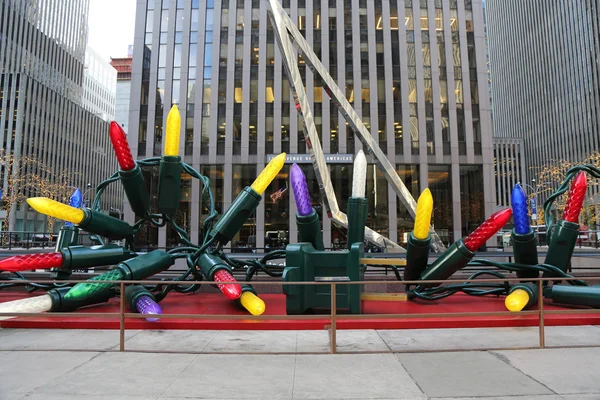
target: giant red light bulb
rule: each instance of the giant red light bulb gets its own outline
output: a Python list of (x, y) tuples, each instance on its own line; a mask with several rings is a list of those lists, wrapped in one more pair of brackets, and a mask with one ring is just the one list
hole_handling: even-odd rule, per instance
[(499, 231), (509, 220), (512, 214), (512, 210), (508, 207), (507, 209), (501, 210), (493, 214), (482, 224), (466, 238), (464, 240), (465, 247), (474, 252)]
[(0, 260), (0, 270), (12, 272), (24, 271), (38, 269), (43, 269), (60, 268), (63, 264), (63, 255), (59, 252), (55, 252), (51, 253), (44, 253), (20, 255), (10, 257)]
[(112, 121), (110, 125), (110, 137), (114, 150), (116, 154), (117, 160), (121, 170), (126, 171), (132, 170), (135, 166), (135, 162), (132, 155), (127, 139), (126, 134), (116, 121)]
[(214, 273), (213, 280), (216, 282), (217, 286), (226, 297), (230, 300), (236, 300), (241, 296), (242, 292), (241, 285), (236, 283), (237, 284), (224, 284), (218, 282), (236, 282), (235, 278), (225, 269), (220, 269)]
[(563, 215), (563, 220), (575, 223), (579, 223), (579, 217), (585, 197), (587, 189), (587, 181), (585, 171), (580, 171), (573, 181), (569, 193), (568, 198)]

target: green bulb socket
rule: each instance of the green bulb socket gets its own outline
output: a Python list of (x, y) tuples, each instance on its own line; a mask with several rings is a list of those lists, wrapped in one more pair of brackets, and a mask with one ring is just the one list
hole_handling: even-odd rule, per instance
[[(62, 252), (60, 251), (67, 248), (70, 246), (76, 246), (78, 241), (79, 234), (79, 230), (76, 226), (72, 225), (63, 225), (60, 230), (57, 239), (57, 243), (55, 249), (56, 252)], [(65, 268), (64, 257), (64, 252), (63, 255), (63, 268), (53, 268), (51, 271), (51, 278), (58, 280), (68, 280), (71, 276), (71, 272), (70, 268)]]
[(158, 203), (158, 211), (169, 216), (173, 216), (179, 208), (181, 179), (182, 168), (181, 161), (181, 157), (177, 156), (162, 156), (160, 163), (159, 172)]
[(366, 221), (368, 216), (368, 201), (366, 198), (350, 197), (347, 204), (348, 231), (347, 238), (347, 248), (350, 249), (353, 243), (364, 243)]
[(57, 242), (55, 249), (57, 252), (64, 248), (69, 246), (73, 246), (78, 244), (78, 240), (79, 230), (76, 226), (72, 225), (63, 225), (58, 233)]
[(122, 280), (142, 280), (168, 269), (175, 261), (173, 257), (167, 253), (161, 250), (154, 250), (154, 251), (144, 254), (120, 263), (115, 267), (122, 272), (123, 277)]
[[(448, 247), (448, 249), (441, 255), (421, 274), (420, 279), (423, 280), (443, 280), (447, 279), (470, 262), (476, 253), (468, 249), (465, 244), (463, 239), (461, 238)], [(430, 287), (435, 286), (432, 284), (425, 285), (419, 285), (419, 287)]]
[[(535, 232), (530, 229), (530, 232), (526, 234), (518, 234), (513, 229), (511, 236), (513, 244), (514, 258), (516, 264), (535, 265), (539, 264), (537, 249), (537, 240)], [(517, 271), (517, 276), (520, 278), (539, 278), (539, 271), (531, 269), (525, 271), (521, 270)]]
[(425, 239), (418, 239), (414, 236), (414, 232), (411, 232), (408, 237), (406, 249), (406, 265), (404, 271), (403, 279), (407, 281), (415, 280), (419, 280), (422, 273), (427, 268), (430, 248), (431, 240), (430, 236)]
[(534, 283), (518, 283), (520, 284), (513, 285), (508, 292), (508, 296), (516, 290), (520, 289), (528, 293), (529, 299), (528, 304), (522, 308), (525, 309), (537, 303), (538, 299), (538, 285)]
[(207, 280), (213, 281), (214, 274), (219, 270), (223, 269), (227, 270), (231, 275), (233, 271), (221, 258), (217, 257), (219, 256), (203, 253), (199, 258), (196, 264), (203, 275)]
[(210, 239), (214, 238), (219, 244), (223, 246), (230, 242), (235, 235), (242, 227), (249, 217), (256, 209), (263, 197), (250, 187), (245, 187), (238, 195), (222, 217), (218, 221), (209, 234)]
[(114, 293), (110, 287), (103, 290), (95, 291), (91, 295), (80, 298), (70, 299), (64, 298), (71, 288), (69, 287), (63, 287), (61, 288), (51, 289), (46, 293), (51, 297), (52, 305), (51, 312), (72, 312), (79, 308), (92, 305), (108, 302), (110, 298), (114, 297)]
[(139, 312), (136, 305), (137, 301), (139, 297), (146, 296), (150, 297), (154, 301), (156, 301), (155, 296), (148, 290), (141, 285), (130, 285), (125, 287), (125, 300), (130, 309), (135, 312)]
[(100, 212), (87, 208), (84, 211), (84, 218), (78, 227), (91, 233), (97, 234), (113, 240), (117, 240), (130, 237), (134, 235), (133, 227), (121, 220)]
[[(579, 224), (563, 220), (559, 220), (555, 225), (551, 235), (547, 254), (544, 263), (553, 265), (565, 272), (567, 271), (579, 233)], [(550, 277), (551, 275), (544, 273), (544, 277)]]
[(118, 245), (112, 244), (102, 245), (89, 247), (81, 246), (72, 246), (64, 248), (60, 251), (63, 256), (63, 269), (69, 270), (78, 269), (85, 269), (91, 267), (98, 266), (113, 265), (136, 256), (135, 253)]
[(543, 293), (544, 297), (552, 299), (553, 303), (569, 305), (574, 305), (585, 306), (593, 308), (600, 308), (600, 286), (582, 286), (560, 285), (544, 286)]
[(304, 216), (296, 215), (296, 223), (298, 228), (299, 238), (299, 242), (304, 242), (311, 243), (316, 250), (324, 250), (324, 246), (322, 233), (320, 220), (314, 208), (313, 207), (311, 214)]
[(129, 202), (130, 207), (137, 216), (141, 218), (145, 217), (149, 213), (150, 198), (147, 190), (142, 171), (137, 162), (133, 169), (127, 171), (119, 170), (119, 176), (127, 198)]

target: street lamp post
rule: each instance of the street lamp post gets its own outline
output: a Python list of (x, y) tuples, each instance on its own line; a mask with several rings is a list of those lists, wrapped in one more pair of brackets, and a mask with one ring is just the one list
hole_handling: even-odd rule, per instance
[[(530, 202), (531, 210), (531, 217), (533, 225), (537, 225), (537, 188), (534, 189), (534, 187), (528, 184), (524, 183), (522, 183), (522, 185), (531, 189), (533, 197), (532, 197)], [(532, 179), (532, 182), (535, 186), (535, 179)]]

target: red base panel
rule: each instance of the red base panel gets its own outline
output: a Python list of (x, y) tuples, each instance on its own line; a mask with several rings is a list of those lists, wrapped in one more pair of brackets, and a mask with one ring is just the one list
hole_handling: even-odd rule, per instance
[[(478, 317), (474, 316), (391, 319), (375, 318), (352, 320), (338, 314), (337, 329), (400, 329), (510, 327), (536, 326), (538, 322), (537, 316), (516, 314), (509, 316)], [(126, 329), (191, 329), (214, 330), (322, 330), (329, 322), (329, 317), (316, 315), (314, 320), (291, 319), (287, 320), (219, 320), (197, 319), (164, 319), (151, 323), (142, 319), (126, 318)], [(457, 294), (437, 302), (385, 301), (363, 300), (363, 314), (394, 314), (484, 312), (506, 311), (503, 297), (480, 297), (476, 298), (462, 294)], [(161, 303), (164, 314), (235, 315), (249, 315), (246, 311), (240, 309), (233, 303), (220, 294), (185, 294), (171, 293)], [(0, 326), (4, 328), (82, 329), (119, 329), (119, 318), (77, 317), (60, 317), (16, 317), (11, 319), (0, 321)], [(600, 314), (585, 314), (561, 314), (545, 316), (545, 326), (567, 325), (600, 325)], [(281, 294), (266, 294), (261, 296), (267, 305), (265, 315), (285, 315), (285, 296)], [(109, 303), (80, 310), (85, 313), (119, 312), (119, 299), (113, 299)], [(21, 293), (6, 292), (0, 294), (0, 302), (8, 301), (24, 297)], [(545, 310), (565, 310), (567, 309), (547, 304)]]

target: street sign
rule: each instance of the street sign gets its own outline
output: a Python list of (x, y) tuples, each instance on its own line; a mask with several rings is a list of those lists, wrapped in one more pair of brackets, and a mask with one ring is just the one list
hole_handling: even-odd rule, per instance
[(537, 203), (535, 198), (532, 198), (530, 202), (531, 207), (531, 211), (533, 215), (537, 214)]

